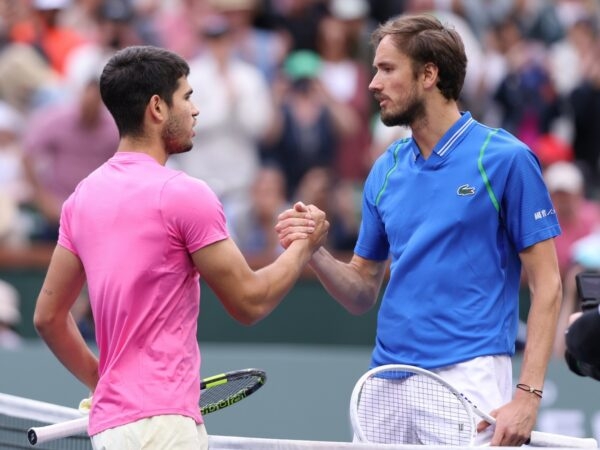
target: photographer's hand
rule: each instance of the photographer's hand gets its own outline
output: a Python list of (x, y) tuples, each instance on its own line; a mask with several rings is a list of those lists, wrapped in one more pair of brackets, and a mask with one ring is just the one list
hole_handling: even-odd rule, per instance
[(575, 312), (569, 316), (568, 325), (569, 326), (570, 326), (584, 313), (580, 312)]

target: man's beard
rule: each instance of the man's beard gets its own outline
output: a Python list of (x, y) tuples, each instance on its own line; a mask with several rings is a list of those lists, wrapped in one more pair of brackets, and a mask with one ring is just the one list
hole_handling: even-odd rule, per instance
[(181, 136), (183, 135), (181, 124), (176, 120), (170, 120), (162, 134), (163, 141), (164, 141), (167, 154), (176, 154), (188, 152), (192, 149), (193, 145), (192, 140), (183, 141)]
[(403, 110), (386, 112), (382, 110), (381, 113), (381, 121), (387, 126), (410, 126), (415, 123), (419, 119), (425, 117), (425, 106), (423, 100), (415, 96), (412, 96), (408, 105)]

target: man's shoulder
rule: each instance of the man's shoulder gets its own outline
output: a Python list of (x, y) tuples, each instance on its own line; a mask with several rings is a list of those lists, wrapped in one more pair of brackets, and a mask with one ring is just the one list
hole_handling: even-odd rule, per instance
[(495, 155), (502, 156), (506, 156), (518, 154), (525, 152), (531, 152), (530, 147), (514, 135), (503, 128), (489, 126), (476, 121), (476, 125), (471, 129), (470, 138), (481, 142), (478, 151), (488, 156)]
[(162, 189), (164, 195), (172, 195), (186, 197), (186, 198), (191, 197), (209, 195), (216, 195), (204, 180), (191, 176), (184, 172), (176, 169), (166, 167), (165, 166), (161, 183), (164, 185)]

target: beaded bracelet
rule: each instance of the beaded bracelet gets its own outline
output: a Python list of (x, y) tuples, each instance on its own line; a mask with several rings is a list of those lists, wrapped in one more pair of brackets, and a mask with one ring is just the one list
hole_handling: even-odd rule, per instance
[(542, 398), (543, 391), (538, 389), (535, 389), (529, 385), (520, 383), (516, 385), (517, 388), (526, 391), (535, 395), (539, 397), (540, 398)]

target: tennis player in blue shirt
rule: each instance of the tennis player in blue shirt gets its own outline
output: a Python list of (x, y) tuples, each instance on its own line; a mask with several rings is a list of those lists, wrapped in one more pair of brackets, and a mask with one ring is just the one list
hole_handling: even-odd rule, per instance
[[(537, 158), (528, 147), (506, 131), (487, 127), (459, 108), (458, 102), (468, 63), (459, 33), (428, 15), (402, 15), (380, 26), (373, 33), (375, 74), (369, 87), (380, 107), (382, 122), (388, 126), (409, 126), (413, 136), (394, 142), (376, 161), (366, 181), (363, 194), (361, 228), (352, 259), (348, 262), (337, 260), (322, 246), (313, 256), (310, 265), (329, 293), (352, 314), (362, 314), (376, 304), (390, 260), (390, 275), (378, 313), (377, 332), (371, 367), (393, 363), (415, 365), (438, 372), (483, 409), (497, 418), (495, 427), (479, 423), (481, 442), (516, 447), (526, 442), (535, 424), (555, 331), (562, 290), (553, 238), (560, 233), (557, 217), (545, 186)], [(519, 293), (522, 268), (532, 296), (527, 325), (527, 339), (517, 387), (513, 382), (511, 358), (514, 354), (518, 322)], [(281, 214), (276, 229), (284, 247), (305, 235), (303, 214), (308, 210), (300, 203)]]

